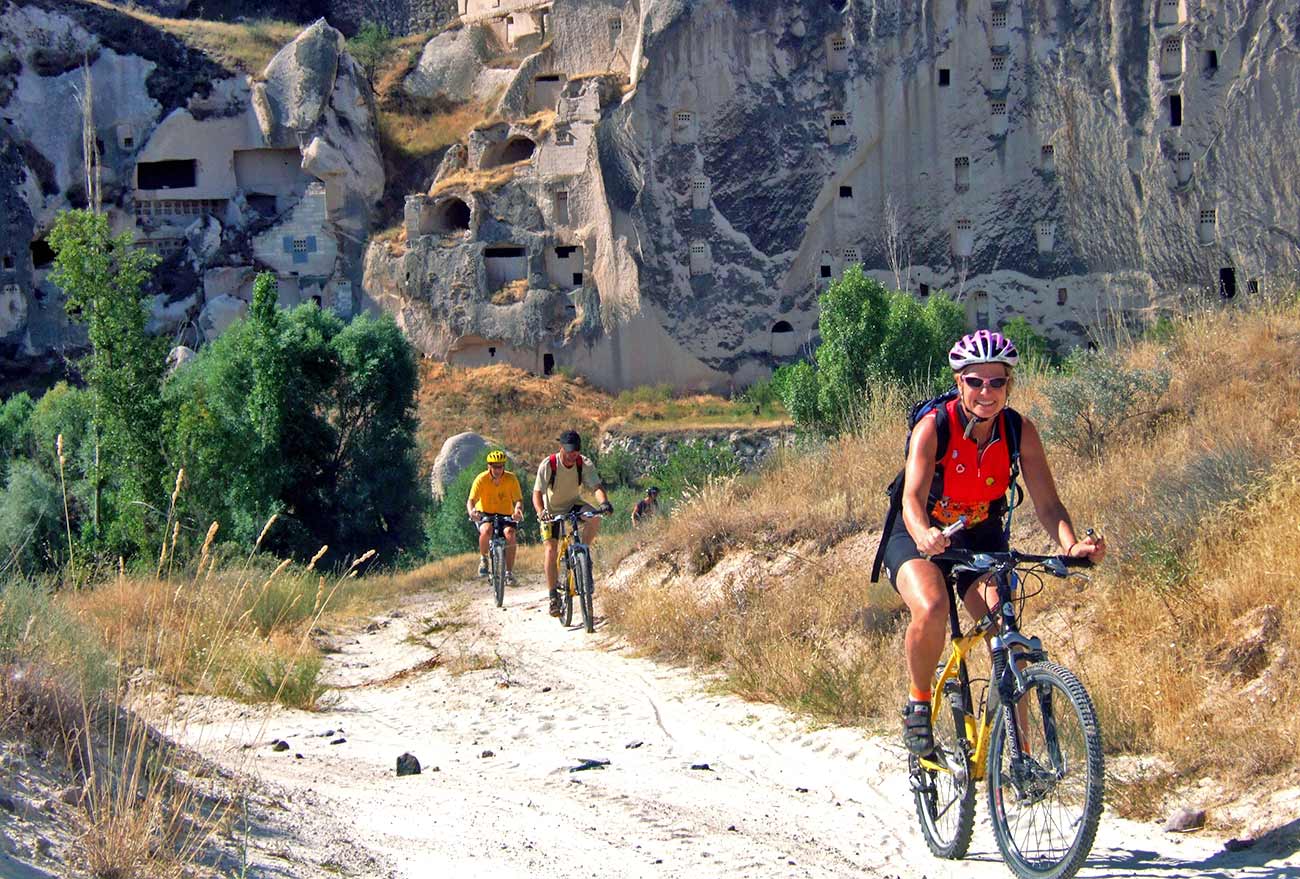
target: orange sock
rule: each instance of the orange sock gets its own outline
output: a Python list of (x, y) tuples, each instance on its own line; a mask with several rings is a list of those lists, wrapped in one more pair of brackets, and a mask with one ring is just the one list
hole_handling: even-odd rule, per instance
[(931, 701), (932, 693), (930, 690), (919, 690), (913, 686), (909, 686), (910, 698), (912, 701), (928, 703)]

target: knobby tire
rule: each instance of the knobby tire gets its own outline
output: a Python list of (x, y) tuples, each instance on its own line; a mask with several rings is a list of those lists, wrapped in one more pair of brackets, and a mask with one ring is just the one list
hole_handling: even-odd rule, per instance
[(1023, 740), (1033, 764), (1026, 763), (1017, 780), (1011, 761), (1006, 711), (999, 706), (991, 731), (992, 738), (987, 767), (990, 813), (997, 843), (1007, 865), (1021, 879), (1071, 879), (1085, 863), (1094, 842), (1103, 805), (1104, 770), (1101, 732), (1089, 695), (1072, 672), (1053, 662), (1040, 662), (1025, 669), (1027, 688), (1019, 700), (1028, 707)]
[(589, 633), (594, 632), (594, 587), (591, 568), (591, 560), (589, 554), (585, 552), (575, 553), (575, 565), (574, 580), (579, 599), (585, 630)]
[(917, 755), (910, 755), (909, 764), (915, 803), (922, 832), (928, 847), (936, 857), (955, 860), (966, 856), (972, 838), (975, 815), (975, 787), (971, 770), (969, 750), (966, 746), (964, 712), (946, 698), (942, 708), (932, 720), (932, 732), (936, 750), (949, 771), (937, 770), (922, 766)]
[(490, 571), (496, 606), (499, 608), (503, 607), (505, 590), (505, 548), (499, 543), (494, 543), (490, 550)]
[(562, 614), (560, 619), (563, 626), (567, 628), (571, 626), (573, 617), (573, 608), (575, 591), (574, 572), (571, 553), (566, 555), (565, 564), (565, 573), (564, 582), (561, 587), (562, 597)]

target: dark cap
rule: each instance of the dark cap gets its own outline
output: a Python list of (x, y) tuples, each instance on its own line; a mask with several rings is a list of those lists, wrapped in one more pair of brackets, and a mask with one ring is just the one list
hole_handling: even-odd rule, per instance
[(660, 492), (659, 488), (655, 486), (652, 486), (647, 489), (647, 494), (655, 496)]
[(573, 452), (580, 451), (581, 447), (581, 439), (578, 432), (570, 430), (562, 433), (558, 438), (558, 440), (565, 451)]

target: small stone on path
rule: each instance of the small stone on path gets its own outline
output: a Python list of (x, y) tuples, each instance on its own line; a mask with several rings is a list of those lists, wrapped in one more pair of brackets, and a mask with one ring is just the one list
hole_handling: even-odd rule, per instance
[(1200, 829), (1205, 825), (1206, 815), (1204, 810), (1187, 807), (1181, 807), (1169, 816), (1164, 825), (1164, 829), (1169, 832), (1185, 832)]
[(396, 773), (398, 777), (413, 775), (417, 775), (421, 773), (421, 766), (417, 758), (408, 752), (398, 756), (396, 763)]
[(1224, 843), (1224, 849), (1229, 852), (1239, 852), (1251, 848), (1255, 843), (1255, 839), (1249, 839), (1231, 838)]
[(592, 759), (588, 758), (583, 760), (580, 764), (569, 768), (570, 773), (597, 769), (602, 769), (610, 764), (610, 760)]
[(642, 747), (645, 743), (641, 741), (634, 741), (625, 745), (625, 749), (636, 749)]
[(337, 745), (341, 744), (346, 743), (347, 739), (341, 736), (334, 739), (329, 742), (330, 745)]
[(491, 750), (485, 750), (480, 753), (480, 758), (490, 758), (495, 756), (495, 753)]
[(281, 739), (274, 742), (271, 749), (276, 752), (281, 752), (289, 750), (290, 746), (287, 742)]
[(692, 764), (690, 768), (693, 770), (708, 771), (714, 771), (711, 766), (707, 763), (695, 763), (697, 764)]

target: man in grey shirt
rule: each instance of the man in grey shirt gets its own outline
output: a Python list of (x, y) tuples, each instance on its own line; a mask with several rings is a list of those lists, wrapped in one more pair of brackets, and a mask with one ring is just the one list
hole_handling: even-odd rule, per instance
[[(571, 512), (576, 506), (609, 514), (612, 509), (593, 462), (581, 453), (581, 440), (577, 431), (565, 431), (558, 439), (561, 445), (560, 451), (543, 459), (539, 467), (533, 490), (533, 505), (541, 525), (541, 534), (545, 550), (545, 566), (550, 602), (550, 614), (557, 617), (561, 614), (560, 600), (557, 588), (558, 535), (555, 524), (545, 520)], [(591, 518), (582, 525), (582, 540), (589, 545), (598, 534), (600, 518)], [(592, 507), (583, 502), (581, 494), (583, 488), (591, 490), (601, 507)]]

